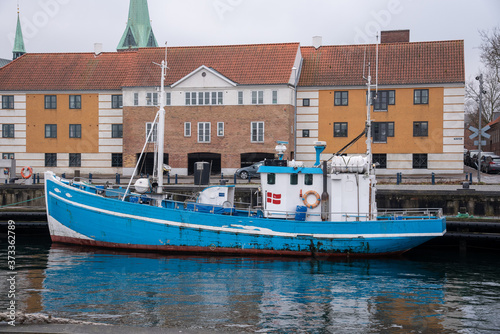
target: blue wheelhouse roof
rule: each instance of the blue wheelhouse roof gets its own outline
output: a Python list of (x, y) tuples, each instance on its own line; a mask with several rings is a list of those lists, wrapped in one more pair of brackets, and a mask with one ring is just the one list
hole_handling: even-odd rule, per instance
[(258, 173), (265, 173), (288, 174), (296, 174), (300, 173), (307, 174), (323, 174), (323, 172), (321, 168), (308, 167), (296, 167), (298, 168), (292, 167), (270, 166), (260, 166), (258, 170)]

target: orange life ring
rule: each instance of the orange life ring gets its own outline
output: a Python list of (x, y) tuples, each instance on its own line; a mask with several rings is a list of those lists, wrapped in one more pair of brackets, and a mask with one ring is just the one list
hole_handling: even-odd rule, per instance
[[(320, 196), (316, 191), (312, 190), (309, 190), (311, 191), (307, 191), (302, 197), (302, 200), (305, 206), (311, 209), (316, 208), (320, 203)], [(307, 197), (310, 195), (314, 195), (316, 198), (316, 202), (312, 204), (311, 204), (307, 201)]]
[[(21, 171), (21, 175), (24, 179), (28, 179), (33, 175), (33, 171), (31, 167), (27, 166), (25, 167), (23, 167)], [(29, 173), (28, 175), (24, 175), (26, 169)]]

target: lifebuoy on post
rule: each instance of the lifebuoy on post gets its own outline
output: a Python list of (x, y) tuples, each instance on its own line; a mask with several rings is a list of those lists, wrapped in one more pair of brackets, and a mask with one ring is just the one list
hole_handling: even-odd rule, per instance
[[(320, 203), (320, 196), (316, 191), (312, 190), (309, 190), (311, 191), (307, 191), (302, 197), (302, 200), (305, 206), (311, 209), (316, 208)], [(316, 198), (316, 202), (312, 204), (311, 204), (307, 201), (307, 197), (310, 195), (314, 195)]]
[[(33, 174), (33, 171), (31, 167), (27, 166), (26, 166), (22, 168), (21, 173), (22, 178), (26, 179), (30, 178)], [(26, 176), (25, 171), (29, 172), (28, 173)]]

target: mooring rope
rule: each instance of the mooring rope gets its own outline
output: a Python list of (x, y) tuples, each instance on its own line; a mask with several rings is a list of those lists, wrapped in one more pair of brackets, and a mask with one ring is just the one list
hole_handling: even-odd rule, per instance
[[(51, 315), (41, 314), (42, 313), (27, 314), (19, 312), (15, 312), (15, 325), (28, 324), (65, 324), (88, 325), (102, 325), (109, 326), (109, 324), (89, 322), (85, 321), (75, 320), (62, 318), (52, 317)], [(11, 314), (7, 312), (8, 313), (0, 313), (0, 323), (5, 322), (10, 322), (13, 318)]]
[(43, 198), (46, 196), (44, 195), (42, 196), (40, 196), (32, 199), (19, 202), (5, 205), (1, 206), (0, 207), (1, 208), (7, 207), (9, 206), (13, 206), (19, 204), (25, 203), (39, 199)]

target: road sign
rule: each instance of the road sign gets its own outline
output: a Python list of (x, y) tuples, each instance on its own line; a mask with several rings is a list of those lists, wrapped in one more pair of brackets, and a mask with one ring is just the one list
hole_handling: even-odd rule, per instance
[[(490, 128), (491, 127), (487, 125), (481, 129), (481, 136), (487, 139), (488, 139), (492, 136), (490, 134), (486, 133)], [(479, 135), (479, 130), (476, 128), (470, 125), (469, 130), (473, 132), (473, 134), (468, 137), (471, 139), (473, 139)], [(476, 143), (475, 145), (477, 145)]]
[[(486, 146), (486, 141), (484, 140), (481, 141), (481, 146)], [(479, 141), (477, 140), (475, 141), (474, 142), (474, 146), (479, 146)]]

